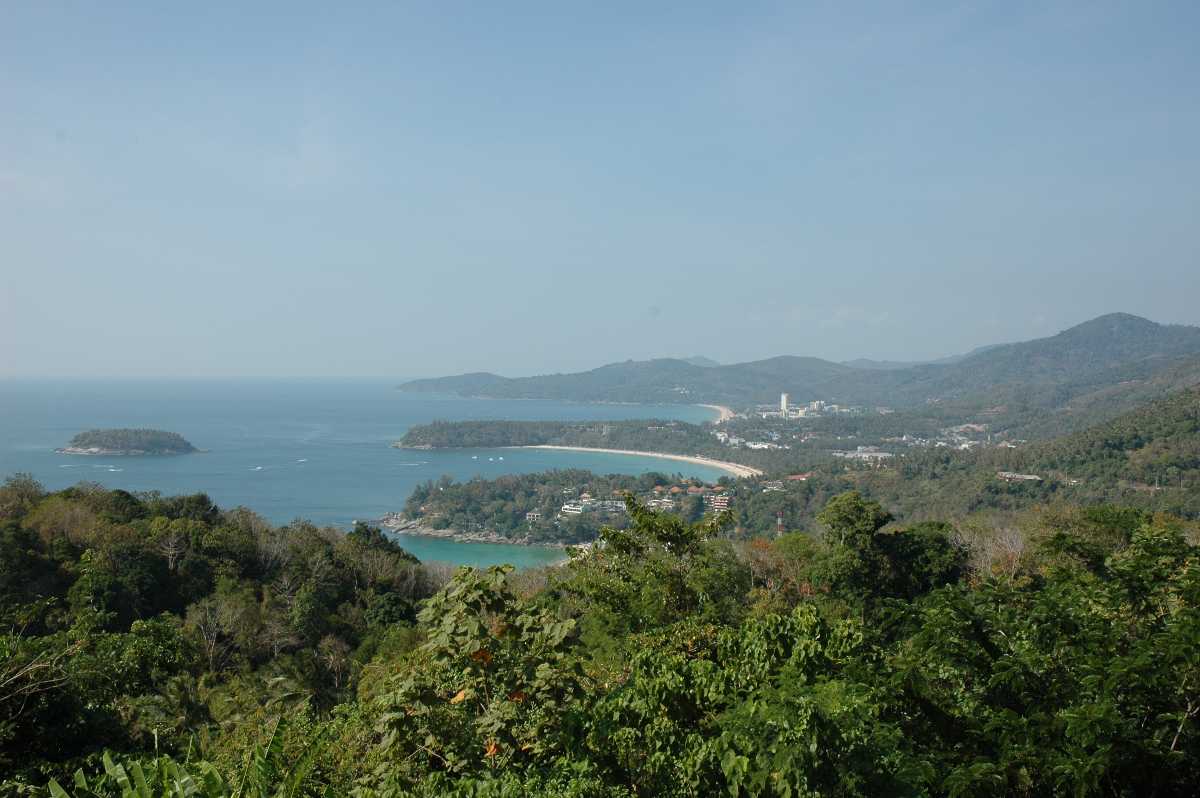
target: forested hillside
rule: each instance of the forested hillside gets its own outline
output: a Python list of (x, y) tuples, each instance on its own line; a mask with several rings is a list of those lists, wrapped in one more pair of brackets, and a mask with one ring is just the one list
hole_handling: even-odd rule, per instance
[(1147, 484), (1199, 484), (1200, 472), (1200, 388), (1193, 388), (1151, 403), (1111, 421), (1070, 436), (1029, 447), (1021, 459), (1036, 467), (1089, 478), (1122, 479)]
[(546, 573), (461, 569), (448, 581), (437, 579), (368, 527), (344, 535), (299, 524), (273, 529), (244, 510), (222, 511), (200, 496), (169, 499), (82, 487), (53, 494), (20, 477), (0, 488), (0, 606), (10, 632), (0, 640), (0, 770), (4, 793), (45, 796), (254, 796), (464, 796), (933, 795), (1190, 795), (1200, 774), (1200, 556), (1194, 524), (1130, 509), (1100, 507), (1029, 514), (1012, 526), (987, 528), (901, 521), (855, 492), (828, 500), (811, 533), (740, 542), (729, 539), (726, 515), (693, 524), (630, 504), (630, 528), (604, 531), (601, 545)]
[(777, 357), (767, 360), (724, 366), (706, 366), (669, 358), (646, 361), (629, 361), (611, 364), (585, 372), (510, 379), (488, 374), (476, 374), (412, 381), (402, 385), (400, 390), (505, 398), (527, 398), (598, 402), (675, 403), (715, 402), (745, 404), (778, 398), (779, 391), (791, 386), (815, 386), (823, 384), (833, 376), (851, 371), (849, 367), (812, 357)]
[[(1200, 388), (1177, 393), (1080, 432), (1011, 449), (993, 448), (973, 452), (919, 451), (907, 455), (892, 469), (858, 473), (855, 484), (901, 512), (959, 514), (991, 509), (1017, 509), (1054, 501), (1081, 503), (1116, 502), (1200, 519)], [(996, 476), (1001, 472), (1018, 472), (1040, 477), (1035, 481), (1006, 481)]]
[(274, 713), (306, 705), (319, 712), (351, 698), (361, 668), (380, 651), (408, 646), (418, 602), (438, 590), (447, 575), (444, 570), (426, 568), (375, 529), (361, 525), (348, 534), (301, 522), (276, 528), (245, 508), (222, 511), (203, 495), (171, 497), (132, 494), (85, 484), (49, 495), (28, 477), (15, 477), (0, 487), (0, 686), (0, 775), (65, 773), (103, 748), (121, 751), (185, 751), (201, 730), (231, 729), (269, 706)]

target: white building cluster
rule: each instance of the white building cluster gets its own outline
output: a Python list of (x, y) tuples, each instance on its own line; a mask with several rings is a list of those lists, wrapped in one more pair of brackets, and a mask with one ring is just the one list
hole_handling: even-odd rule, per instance
[(895, 456), (892, 453), (883, 451), (878, 447), (872, 446), (859, 446), (853, 451), (836, 451), (832, 452), (833, 456), (840, 458), (878, 466), (883, 464), (883, 462)]
[(770, 406), (760, 406), (758, 412), (763, 419), (772, 418), (795, 419), (828, 415), (847, 414), (863, 411), (863, 409), (819, 400), (815, 400), (805, 404), (793, 405), (789, 393), (781, 393), (778, 409), (774, 409)]

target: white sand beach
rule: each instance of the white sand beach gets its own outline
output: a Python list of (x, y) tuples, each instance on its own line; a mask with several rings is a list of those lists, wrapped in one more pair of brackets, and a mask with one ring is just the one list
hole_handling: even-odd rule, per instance
[(731, 408), (722, 405), (708, 404), (701, 404), (699, 406), (714, 410), (718, 413), (718, 417), (713, 423), (718, 424), (722, 423), (734, 417), (734, 413)]
[(697, 456), (645, 451), (554, 445), (538, 445), (516, 448), (524, 448), (605, 453), (652, 457), (673, 460), (718, 468), (740, 478), (755, 477), (764, 474), (761, 470), (749, 466)]

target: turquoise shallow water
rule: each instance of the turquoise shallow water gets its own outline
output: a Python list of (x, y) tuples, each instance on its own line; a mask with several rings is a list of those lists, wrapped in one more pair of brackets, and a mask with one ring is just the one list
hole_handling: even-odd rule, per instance
[[(0, 477), (26, 471), (54, 490), (85, 480), (132, 491), (157, 490), (165, 494), (206, 492), (223, 507), (246, 506), (279, 524), (298, 518), (343, 527), (399, 509), (415, 485), (447, 474), (457, 479), (575, 467), (606, 473), (677, 472), (714, 481), (723, 474), (715, 468), (637, 456), (539, 450), (412, 451), (389, 448), (412, 425), (438, 419), (610, 420), (653, 417), (695, 421), (711, 419), (711, 410), (693, 406), (596, 405), (538, 401), (478, 400), (403, 394), (395, 390), (395, 380), (0, 380)], [(79, 431), (100, 427), (153, 427), (178, 432), (206, 453), (176, 457), (101, 458), (64, 456), (53, 453)], [(477, 565), (507, 562), (522, 567), (547, 563), (562, 557), (558, 549), (462, 543), (433, 538), (404, 536), (401, 543), (422, 559)]]

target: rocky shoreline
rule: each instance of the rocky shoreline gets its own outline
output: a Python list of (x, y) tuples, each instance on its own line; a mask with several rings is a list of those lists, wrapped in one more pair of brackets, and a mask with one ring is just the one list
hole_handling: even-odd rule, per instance
[(377, 523), (383, 528), (397, 534), (414, 535), (439, 538), (460, 542), (501, 544), (555, 548), (564, 548), (566, 544), (558, 544), (534, 542), (527, 538), (508, 538), (500, 535), (492, 530), (483, 530), (476, 532), (464, 532), (450, 528), (438, 529), (429, 526), (421, 519), (408, 519), (398, 512), (385, 514)]

